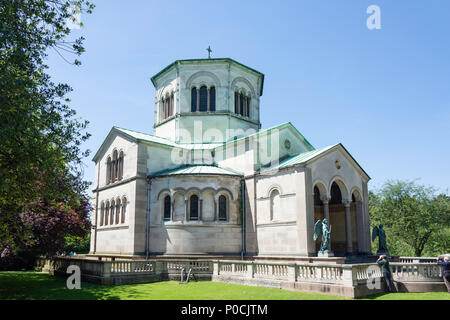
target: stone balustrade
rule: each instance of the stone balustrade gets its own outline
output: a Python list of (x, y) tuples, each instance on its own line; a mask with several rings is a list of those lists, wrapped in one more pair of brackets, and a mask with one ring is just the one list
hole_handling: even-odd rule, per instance
[[(173, 260), (154, 259), (148, 260), (118, 260), (110, 261), (74, 258), (75, 257), (55, 257), (51, 259), (40, 259), (39, 265), (58, 274), (65, 274), (69, 265), (78, 265), (82, 271), (82, 280), (106, 284), (142, 283), (169, 280), (179, 280), (183, 268), (186, 273), (191, 269), (197, 280), (209, 280), (247, 284), (339, 294), (351, 297), (356, 297), (377, 293), (366, 289), (377, 280), (381, 280), (382, 275), (380, 267), (375, 263), (355, 264), (332, 264), (296, 262), (255, 261), (233, 260), (191, 260), (187, 259)], [(416, 286), (422, 283), (434, 284), (438, 291), (442, 283), (440, 266), (436, 264), (418, 262), (414, 263), (390, 262), (394, 282), (402, 283), (403, 287), (412, 283)], [(346, 291), (342, 291), (343, 287)]]
[(404, 263), (436, 263), (437, 258), (435, 257), (399, 257), (399, 262)]

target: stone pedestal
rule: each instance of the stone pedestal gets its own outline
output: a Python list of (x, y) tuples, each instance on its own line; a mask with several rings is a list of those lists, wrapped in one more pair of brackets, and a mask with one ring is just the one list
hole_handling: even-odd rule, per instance
[(331, 252), (318, 252), (318, 257), (334, 257), (334, 253), (330, 251)]

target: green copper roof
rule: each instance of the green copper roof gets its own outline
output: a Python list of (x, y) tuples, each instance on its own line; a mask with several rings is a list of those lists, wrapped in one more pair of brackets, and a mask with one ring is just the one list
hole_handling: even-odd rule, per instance
[(359, 164), (342, 144), (339, 143), (334, 145), (328, 146), (323, 148), (297, 154), (290, 157), (279, 162), (279, 163), (272, 166), (263, 168), (263, 170), (268, 170), (266, 171), (281, 169), (300, 164), (305, 164), (309, 161), (322, 154), (332, 149), (337, 147), (341, 147), (348, 155), (361, 170), (363, 174), (367, 176), (368, 180), (370, 177)]
[(340, 144), (338, 144), (330, 146), (319, 149), (306, 152), (295, 155), (292, 156), (279, 162), (279, 163), (267, 168), (263, 168), (266, 170), (280, 169), (283, 168), (299, 164), (303, 164), (322, 153), (323, 153), (338, 145)]
[(179, 145), (172, 141), (168, 139), (152, 135), (139, 132), (122, 128), (118, 127), (115, 126), (114, 128), (126, 134), (135, 138), (135, 139), (145, 141), (157, 143), (175, 147), (178, 147)]
[(223, 175), (242, 176), (243, 174), (234, 170), (222, 168), (216, 166), (210, 165), (188, 165), (190, 166), (185, 166), (173, 169), (162, 171), (155, 174), (151, 174), (152, 177), (170, 176), (177, 175)]
[(207, 62), (205, 61), (218, 62), (220, 61), (225, 62), (231, 62), (236, 64), (262, 76), (261, 83), (261, 87), (259, 95), (262, 96), (263, 92), (264, 80), (264, 74), (256, 70), (236, 61), (230, 58), (205, 58), (201, 59), (185, 59), (177, 60), (167, 66), (159, 72), (152, 77), (151, 76), (151, 80), (154, 86), (155, 86), (155, 80), (162, 74), (178, 63), (189, 62)]

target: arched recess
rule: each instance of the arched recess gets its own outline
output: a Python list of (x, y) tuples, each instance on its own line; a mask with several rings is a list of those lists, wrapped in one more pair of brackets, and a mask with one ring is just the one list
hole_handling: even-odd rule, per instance
[(116, 198), (116, 202), (115, 215), (115, 224), (119, 224), (120, 222), (120, 218), (121, 204), (121, 200), (118, 196), (118, 198)]
[(338, 256), (342, 256), (346, 255), (347, 242), (346, 241), (346, 225), (345, 208), (343, 202), (348, 199), (348, 190), (345, 184), (341, 178), (336, 177), (331, 180), (329, 187), (329, 214), (331, 229), (331, 250)]
[(101, 202), (100, 217), (99, 225), (102, 226), (103, 226), (104, 220), (105, 209), (105, 205), (103, 201)]
[(350, 208), (351, 216), (351, 224), (352, 234), (353, 250), (362, 253), (368, 251), (366, 248), (366, 233), (368, 221), (366, 219), (364, 212), (363, 199), (362, 194), (358, 187), (353, 187), (351, 190), (351, 204)]
[(271, 194), (273, 190), (278, 190), (278, 191), (280, 195), (284, 193), (283, 192), (281, 186), (278, 184), (272, 184), (268, 189), (268, 191), (266, 195), (266, 197), (270, 197)]
[(235, 91), (240, 88), (239, 87), (237, 84), (240, 82), (244, 83), (246, 87), (250, 90), (252, 99), (253, 98), (256, 98), (256, 92), (253, 86), (252, 85), (246, 78), (242, 77), (237, 77), (232, 81), (231, 85), (231, 89)]
[[(314, 223), (319, 220), (323, 220), (329, 214), (324, 212), (328, 209), (328, 197), (329, 199), (327, 188), (325, 183), (319, 180), (318, 180), (313, 183), (313, 192), (314, 214)], [(315, 241), (316, 252), (320, 251), (320, 241)], [(324, 205), (324, 200), (326, 205)]]
[(270, 220), (273, 221), (279, 221), (281, 218), (281, 200), (280, 196), (281, 194), (279, 190), (275, 188), (274, 190), (273, 188), (270, 194)]
[(167, 189), (162, 189), (157, 195), (156, 200), (160, 200), (166, 195), (170, 195), (172, 194), (170, 190), (170, 189), (165, 188)]
[(109, 208), (110, 206), (109, 201), (106, 201), (105, 211), (104, 220), (104, 224), (105, 226), (108, 225), (109, 221), (109, 216), (110, 212)]
[(185, 200), (190, 200), (188, 199), (192, 196), (190, 195), (196, 194), (199, 198), (200, 201), (201, 199), (201, 195), (202, 191), (198, 188), (194, 187), (193, 188), (189, 188), (185, 193)]
[(167, 93), (174, 92), (176, 91), (176, 87), (172, 84), (172, 80), (168, 80), (161, 86), (163, 89), (159, 91), (158, 95), (157, 93), (156, 101), (160, 102), (161, 101), (163, 97), (165, 97)]
[(236, 198), (233, 195), (233, 194), (229, 189), (225, 188), (219, 188), (216, 192), (216, 200), (217, 200), (219, 195), (224, 194), (228, 196), (230, 200), (234, 200)]
[(208, 188), (202, 191), (202, 220), (204, 221), (208, 221), (210, 222), (215, 220), (216, 216), (215, 192), (215, 190), (211, 188)]
[(122, 202), (121, 217), (121, 223), (125, 223), (127, 218), (127, 207), (128, 201), (127, 203), (127, 199), (125, 196), (122, 198)]
[(186, 208), (185, 201), (185, 197), (184, 190), (176, 190), (173, 195), (173, 212), (174, 210), (173, 216), (173, 220), (176, 221), (184, 221), (185, 217), (185, 212)]
[(110, 225), (113, 225), (114, 223), (115, 206), (115, 202), (114, 198), (111, 202), (110, 213)]
[(349, 189), (344, 181), (345, 181), (342, 177), (338, 176), (334, 176), (330, 181), (328, 188), (328, 193), (330, 196), (331, 199), (331, 188), (334, 182), (335, 183), (339, 186), (339, 189), (341, 193), (342, 199), (343, 201), (347, 201), (351, 199), (349, 192)]
[(186, 84), (185, 88), (190, 90), (192, 87), (193, 82), (198, 78), (201, 77), (209, 77), (217, 90), (218, 87), (220, 87), (220, 81), (218, 77), (213, 73), (208, 71), (199, 71), (190, 76), (186, 82)]

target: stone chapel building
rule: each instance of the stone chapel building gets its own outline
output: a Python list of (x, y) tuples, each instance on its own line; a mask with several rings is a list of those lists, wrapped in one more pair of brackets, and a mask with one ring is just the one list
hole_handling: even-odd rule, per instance
[(321, 242), (313, 241), (314, 225), (317, 220), (327, 217), (331, 225), (331, 250), (338, 256), (370, 253), (370, 240), (367, 185), (370, 178), (341, 143), (315, 149), (290, 122), (266, 129), (261, 129), (260, 117), (264, 80), (262, 73), (228, 58), (206, 59), (177, 60), (151, 78), (156, 90), (153, 135), (117, 127), (113, 127), (93, 158), (96, 165), (94, 187), (95, 205), (90, 254), (125, 256), (188, 255), (289, 257), (316, 256)]

